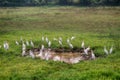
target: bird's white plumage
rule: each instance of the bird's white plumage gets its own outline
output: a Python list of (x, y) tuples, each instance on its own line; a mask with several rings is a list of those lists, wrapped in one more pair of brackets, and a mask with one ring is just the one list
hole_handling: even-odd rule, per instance
[(59, 37), (59, 40), (62, 41), (62, 37)]
[(35, 56), (32, 50), (31, 51), (30, 49), (29, 54), (32, 58), (35, 58)]
[(82, 48), (86, 47), (84, 46), (85, 44), (83, 40), (81, 46)]
[(19, 42), (17, 41), (15, 41), (16, 45), (19, 45)]
[(73, 36), (72, 35), (71, 40), (74, 40), (76, 38)]
[(69, 44), (69, 47), (72, 48), (73, 48), (73, 46), (70, 42)]
[(46, 41), (48, 44), (49, 41), (47, 37), (46, 36)]
[(48, 42), (48, 47), (51, 47), (51, 41)]
[(63, 41), (58, 40), (60, 41), (58, 41), (61, 46), (63, 45), (62, 42)]
[(113, 46), (111, 46), (109, 53), (111, 54), (113, 51)]
[(43, 42), (45, 40), (43, 36), (42, 39)]
[(3, 45), (4, 49), (7, 50), (9, 49), (9, 45), (6, 41)]
[(28, 43), (30, 42), (26, 40), (26, 45), (29, 46), (30, 44)]
[(108, 56), (109, 53), (107, 49), (106, 50), (106, 46), (104, 46), (104, 50), (105, 54), (107, 54)]
[(30, 43), (33, 48), (34, 46), (34, 44), (32, 40), (31, 39)]

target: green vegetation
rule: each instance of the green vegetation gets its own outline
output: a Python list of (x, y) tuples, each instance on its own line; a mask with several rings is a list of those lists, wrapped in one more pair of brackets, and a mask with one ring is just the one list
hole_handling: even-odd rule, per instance
[[(107, 7), (101, 8), (103, 7), (91, 8), (87, 7), (85, 8), (73, 7), (69, 7), (65, 6), (67, 7), (27, 7), (5, 8), (0, 8), (0, 45), (3, 45), (3, 42), (7, 40), (9, 42), (10, 48), (7, 52), (2, 47), (0, 50), (0, 79), (3, 80), (27, 80), (25, 79), (32, 80), (85, 80), (120, 80), (120, 47), (120, 8), (118, 7)], [(77, 38), (71, 43), (76, 47), (81, 47), (81, 43), (84, 39), (86, 47), (87, 46), (91, 45), (90, 46), (95, 49), (94, 51), (96, 56), (100, 56), (95, 60), (91, 61), (82, 61), (77, 64), (70, 65), (65, 63), (49, 61), (45, 61), (38, 59), (32, 59), (28, 57), (22, 57), (21, 54), (21, 46), (16, 46), (15, 44), (15, 40), (21, 41), (20, 40), (21, 35), (22, 36), (24, 40), (28, 40), (32, 39), (35, 44), (35, 47), (39, 47), (42, 43), (41, 38), (42, 36), (46, 36), (51, 40), (51, 42), (54, 37), (62, 37), (64, 42), (64, 47), (68, 47), (67, 43), (66, 45), (66, 39), (69, 37), (74, 36)], [(103, 51), (103, 48), (105, 44), (106, 45), (108, 49), (112, 45), (114, 45), (114, 50), (113, 54), (106, 56), (105, 55)], [(54, 48), (59, 47), (58, 43), (56, 42), (52, 42), (52, 47)]]

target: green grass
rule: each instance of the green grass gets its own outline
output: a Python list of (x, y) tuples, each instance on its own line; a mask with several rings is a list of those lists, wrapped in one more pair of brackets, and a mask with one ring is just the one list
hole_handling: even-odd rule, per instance
[[(87, 8), (73, 7), (69, 7), (65, 6), (67, 7), (27, 7), (5, 8), (0, 8), (0, 45), (3, 45), (3, 42), (7, 40), (8, 41), (10, 45), (10, 49), (6, 52), (2, 47), (0, 50), (0, 80), (10, 80), (8, 79), (15, 80), (31, 80), (65, 80), (119, 80), (120, 78), (120, 45), (120, 7), (104, 7), (106, 8), (99, 7), (95, 8), (91, 8), (85, 7)], [(69, 47), (66, 43), (66, 39), (72, 36), (74, 36), (77, 38), (71, 43), (76, 47), (80, 47), (83, 40), (85, 41), (85, 45), (88, 46), (90, 45), (93, 48), (95, 48), (95, 55), (100, 57), (95, 60), (91, 61), (82, 61), (77, 64), (70, 65), (65, 63), (49, 61), (45, 61), (38, 59), (33, 59), (26, 57), (21, 57), (21, 46), (16, 46), (15, 44), (15, 40), (21, 41), (20, 40), (21, 35), (22, 36), (24, 40), (28, 40), (32, 39), (35, 44), (35, 47), (39, 47), (39, 46), (44, 43), (40, 40), (42, 36), (47, 36), (52, 42), (52, 48), (60, 47), (57, 42), (53, 42), (52, 39), (55, 37), (62, 37), (63, 41), (64, 47)], [(103, 49), (104, 45), (106, 45), (108, 49), (109, 48), (113, 45), (114, 45), (114, 53), (108, 56), (105, 56)], [(47, 48), (46, 44), (45, 45)]]

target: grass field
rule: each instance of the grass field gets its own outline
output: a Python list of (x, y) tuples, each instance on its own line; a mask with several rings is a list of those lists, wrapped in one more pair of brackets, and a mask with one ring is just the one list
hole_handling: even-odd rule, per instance
[[(6, 51), (2, 48), (0, 50), (0, 80), (54, 80), (120, 80), (120, 7), (103, 7), (105, 8), (99, 7), (93, 8), (85, 7), (87, 8), (81, 7), (69, 7), (65, 6), (67, 7), (27, 7), (5, 8), (0, 8), (0, 45), (3, 45), (4, 41), (8, 41), (10, 46), (10, 50)], [(76, 47), (81, 47), (81, 43), (84, 39), (86, 47), (87, 46), (91, 45), (90, 46), (95, 49), (94, 52), (96, 56), (100, 56), (95, 60), (89, 61), (82, 61), (77, 64), (70, 65), (65, 63), (49, 61), (46, 61), (38, 59), (33, 59), (26, 57), (22, 57), (21, 54), (21, 46), (16, 46), (15, 43), (16, 40), (20, 41), (20, 37), (21, 37), (25, 40), (30, 40), (32, 39), (35, 44), (35, 47), (39, 47), (42, 43), (41, 38), (43, 36), (47, 36), (52, 42), (52, 48), (59, 48), (58, 42), (54, 42), (51, 40), (55, 37), (63, 37), (64, 47), (69, 47), (66, 43), (66, 39), (72, 36), (74, 36), (77, 38), (71, 43)], [(113, 54), (106, 56), (105, 55), (103, 49), (105, 45), (108, 48), (112, 47), (110, 46), (112, 45), (114, 46), (114, 50)], [(46, 47), (48, 46), (45, 43)]]

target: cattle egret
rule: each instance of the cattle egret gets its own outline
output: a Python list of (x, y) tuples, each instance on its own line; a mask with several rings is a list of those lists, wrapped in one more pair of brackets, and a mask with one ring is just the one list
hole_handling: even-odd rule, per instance
[(23, 41), (22, 47), (22, 51), (25, 51), (26, 50), (26, 46)]
[(73, 36), (72, 35), (71, 40), (74, 40), (76, 38)]
[(42, 39), (43, 42), (45, 40), (43, 36)]
[(9, 49), (9, 45), (6, 41), (3, 45), (4, 49), (8, 50)]
[(104, 46), (104, 50), (105, 54), (107, 54), (108, 56), (109, 53), (107, 49), (106, 50), (106, 46)]
[(95, 60), (93, 59), (95, 59), (95, 55), (91, 49), (91, 59)]
[(55, 41), (57, 41), (57, 39), (55, 38), (52, 39)]
[(19, 45), (19, 42), (18, 41), (14, 42), (17, 44), (15, 45)]
[(82, 48), (86, 47), (83, 45), (85, 44), (83, 40), (81, 46)]
[(49, 41), (47, 37), (46, 36), (46, 41), (48, 44), (48, 40)]
[(63, 45), (62, 42), (63, 41), (58, 40), (60, 41), (58, 41), (61, 46)]
[(42, 58), (43, 56), (44, 45), (42, 45), (40, 51), (38, 55), (35, 56), (40, 57)]
[(69, 47), (72, 48), (73, 48), (73, 46), (70, 42), (69, 44)]
[(67, 41), (68, 45), (70, 42), (70, 40), (68, 38)]
[(35, 56), (32, 50), (31, 51), (30, 49), (29, 54), (32, 58), (35, 58)]
[(29, 46), (29, 41), (26, 41), (26, 45)]
[(34, 44), (31, 39), (30, 43), (33, 48), (34, 46)]
[(51, 45), (51, 41), (48, 42), (48, 47), (52, 46)]
[(63, 38), (59, 37), (59, 40), (62, 41), (62, 39)]
[(87, 54), (89, 53), (87, 52), (91, 49), (90, 48), (89, 46), (88, 48), (84, 49), (84, 53)]
[(111, 54), (113, 51), (113, 46), (111, 46), (109, 53)]
[(25, 56), (26, 52), (24, 49), (22, 52), (22, 56)]

